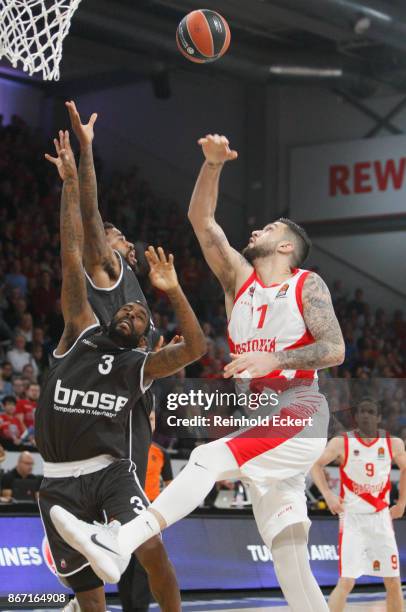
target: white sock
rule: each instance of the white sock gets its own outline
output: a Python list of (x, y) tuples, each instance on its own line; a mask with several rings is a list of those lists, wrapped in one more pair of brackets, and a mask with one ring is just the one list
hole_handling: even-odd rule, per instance
[[(214, 485), (216, 481), (231, 478), (239, 478), (240, 474), (237, 462), (226, 444), (220, 440), (197, 447), (192, 453), (187, 465), (173, 481), (158, 497), (150, 507), (160, 514), (168, 526), (186, 516), (191, 512), (203, 501)], [(136, 518), (120, 528), (119, 541), (120, 547), (125, 554), (130, 554), (143, 543), (160, 532), (158, 521), (150, 511), (146, 510)]]
[(144, 510), (134, 519), (120, 528), (118, 538), (120, 550), (123, 555), (129, 555), (148, 539), (160, 533), (160, 527), (157, 518), (152, 513), (147, 510)]

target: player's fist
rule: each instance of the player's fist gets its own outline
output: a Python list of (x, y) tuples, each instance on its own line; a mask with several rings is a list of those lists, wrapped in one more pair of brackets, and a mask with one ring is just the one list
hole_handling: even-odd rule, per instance
[(69, 101), (65, 103), (68, 110), (71, 122), (72, 128), (75, 134), (79, 141), (81, 148), (85, 147), (91, 144), (93, 140), (94, 136), (94, 125), (97, 119), (97, 114), (95, 113), (92, 114), (87, 124), (82, 124), (82, 122), (74, 101)]
[(331, 492), (325, 496), (325, 500), (329, 508), (330, 512), (334, 515), (338, 515), (343, 513), (344, 511), (344, 506), (342, 498), (338, 496)]
[(224, 136), (208, 134), (203, 138), (199, 139), (198, 144), (202, 147), (203, 153), (207, 162), (215, 164), (220, 164), (236, 159), (238, 155), (237, 151), (230, 149), (228, 139)]
[(150, 270), (149, 277), (152, 285), (158, 289), (167, 292), (177, 288), (179, 284), (175, 268), (173, 263), (174, 259), (172, 253), (167, 258), (161, 246), (156, 250), (150, 245), (145, 253), (146, 258), (150, 266)]

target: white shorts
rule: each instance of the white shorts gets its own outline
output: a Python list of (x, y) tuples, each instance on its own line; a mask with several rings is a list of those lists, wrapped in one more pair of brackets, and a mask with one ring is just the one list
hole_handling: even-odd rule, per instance
[(327, 442), (326, 438), (329, 416), (325, 397), (312, 388), (304, 389), (291, 389), (281, 396), (278, 414), (285, 416), (291, 414), (296, 415), (302, 412), (305, 417), (313, 409), (313, 425), (286, 427), (275, 427), (266, 432), (263, 428), (250, 428), (239, 434), (224, 440), (237, 461), (242, 480), (249, 482), (254, 514), (260, 534), (269, 548), (274, 537), (286, 527), (299, 522), (310, 526), (305, 495), (305, 476), (323, 452)]
[(379, 512), (360, 514), (345, 512), (340, 518), (339, 547), (339, 573), (341, 577), (351, 578), (355, 579), (363, 575), (382, 577), (399, 577), (399, 555), (389, 509), (387, 508)]

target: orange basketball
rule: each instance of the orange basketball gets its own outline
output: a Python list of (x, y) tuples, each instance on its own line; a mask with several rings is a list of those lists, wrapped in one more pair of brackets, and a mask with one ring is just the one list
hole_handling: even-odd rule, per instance
[(215, 61), (225, 54), (230, 44), (231, 35), (229, 27), (225, 19), (218, 13), (214, 11), (206, 9), (199, 9), (191, 12), (183, 18), (178, 27), (176, 35), (177, 44), (179, 49), (184, 56), (191, 61), (198, 63), (205, 63)]

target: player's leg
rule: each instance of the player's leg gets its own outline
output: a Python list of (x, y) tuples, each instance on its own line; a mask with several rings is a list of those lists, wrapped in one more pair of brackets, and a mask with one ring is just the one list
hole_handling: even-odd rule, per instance
[(79, 478), (43, 478), (39, 498), (39, 507), (43, 524), (47, 538), (50, 552), (60, 581), (63, 585), (71, 589), (75, 594), (75, 599), (70, 602), (67, 607), (67, 612), (106, 612), (106, 607), (103, 583), (90, 567), (86, 559), (81, 554), (66, 543), (57, 532), (50, 517), (50, 509), (58, 501), (87, 520), (90, 518), (82, 507), (81, 490), (81, 483)]
[(384, 577), (383, 579), (386, 591), (386, 606), (387, 612), (396, 612), (403, 609), (403, 597), (400, 579), (400, 577)]
[(155, 599), (163, 612), (176, 612), (181, 610), (181, 601), (179, 589), (174, 568), (169, 559), (165, 548), (160, 537), (156, 536), (145, 543), (136, 550), (136, 556), (148, 575), (149, 587)]
[(139, 562), (135, 555), (133, 555), (127, 568), (121, 577), (118, 586), (120, 601), (124, 612), (148, 612), (150, 601), (151, 603), (151, 593), (148, 581), (148, 577), (144, 569)]
[(80, 612), (106, 612), (106, 606), (104, 588), (102, 585), (101, 587), (87, 591), (76, 593), (76, 597), (78, 601), (80, 608)]
[(328, 602), (330, 612), (342, 612), (344, 611), (348, 595), (350, 594), (354, 587), (355, 583), (355, 578), (349, 578), (341, 577), (338, 582), (336, 586), (330, 595)]
[(306, 524), (298, 523), (285, 527), (269, 544), (264, 537), (265, 543), (270, 547), (273, 559), (275, 572), (279, 583), (286, 600), (292, 612), (328, 612), (328, 607), (326, 601), (312, 573), (308, 556), (307, 541), (308, 530)]
[(223, 439), (195, 448), (186, 466), (172, 482), (145, 511), (132, 521), (122, 526), (119, 535), (120, 550), (125, 554), (136, 549), (146, 541), (168, 526), (188, 515), (202, 502), (214, 485), (216, 481), (235, 477), (239, 477), (238, 465), (233, 455)]

